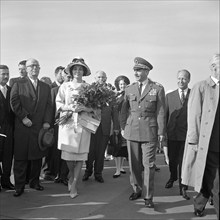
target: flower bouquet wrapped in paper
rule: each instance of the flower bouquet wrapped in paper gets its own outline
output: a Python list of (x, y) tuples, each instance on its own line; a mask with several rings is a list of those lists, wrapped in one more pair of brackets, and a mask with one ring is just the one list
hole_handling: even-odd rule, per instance
[(110, 84), (100, 84), (95, 82), (90, 85), (85, 86), (83, 90), (81, 90), (78, 96), (74, 100), (76, 103), (84, 105), (86, 107), (94, 109), (100, 109), (102, 108), (110, 105), (110, 103), (115, 102), (115, 91), (114, 93), (115, 88)]
[[(110, 84), (104, 84), (95, 83), (95, 82), (90, 85), (88, 84), (83, 85), (78, 94), (74, 97), (72, 106), (75, 106), (75, 109), (79, 109), (81, 105), (83, 108), (92, 109), (93, 112), (88, 115), (80, 113), (80, 111), (77, 113), (79, 113), (78, 122), (82, 127), (88, 130), (92, 133), (95, 133), (100, 123), (101, 115), (101, 109), (104, 107), (108, 106), (112, 103), (114, 103), (116, 98), (115, 97), (114, 87)], [(63, 111), (60, 118), (56, 120), (56, 124), (60, 125), (64, 125), (68, 123), (68, 121), (73, 118), (72, 117), (74, 111), (70, 109), (71, 110), (67, 110)]]

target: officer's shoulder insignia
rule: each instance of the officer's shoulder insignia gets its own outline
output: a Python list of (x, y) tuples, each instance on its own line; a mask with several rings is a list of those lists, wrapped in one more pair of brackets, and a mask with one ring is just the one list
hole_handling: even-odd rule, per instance
[(163, 85), (157, 82), (154, 82), (155, 84), (156, 85), (163, 88)]

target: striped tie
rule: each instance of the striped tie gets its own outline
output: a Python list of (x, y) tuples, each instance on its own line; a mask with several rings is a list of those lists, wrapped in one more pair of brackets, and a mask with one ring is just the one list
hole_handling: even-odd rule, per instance
[(181, 102), (183, 105), (185, 101), (185, 97), (184, 90), (181, 90)]

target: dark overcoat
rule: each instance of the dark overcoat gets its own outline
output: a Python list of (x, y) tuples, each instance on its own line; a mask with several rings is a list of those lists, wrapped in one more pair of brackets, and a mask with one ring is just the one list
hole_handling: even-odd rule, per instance
[[(40, 129), (42, 128), (44, 123), (51, 123), (52, 113), (51, 94), (51, 90), (49, 86), (45, 83), (38, 80), (37, 90), (35, 90), (32, 83), (29, 78), (24, 78), (14, 84), (12, 88), (10, 101), (12, 109), (15, 114), (15, 125), (14, 138), (15, 142), (14, 147), (14, 156), (16, 160), (32, 160), (39, 159), (47, 155), (47, 151), (41, 151), (38, 144), (38, 137)], [(21, 121), (27, 116), (32, 122), (32, 127), (26, 127)]]

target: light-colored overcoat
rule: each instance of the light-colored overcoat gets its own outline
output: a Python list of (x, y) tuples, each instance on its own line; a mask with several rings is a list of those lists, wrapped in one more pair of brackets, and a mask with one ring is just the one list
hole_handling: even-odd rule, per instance
[[(191, 186), (195, 188), (195, 191), (200, 192), (202, 184), (205, 169), (208, 150), (212, 129), (214, 123), (219, 97), (219, 86), (217, 86), (210, 76), (208, 79), (195, 84), (191, 91), (188, 103), (188, 128), (183, 160), (182, 169), (182, 182), (183, 184)], [(195, 151), (190, 143), (194, 143), (198, 144), (197, 152)]]

